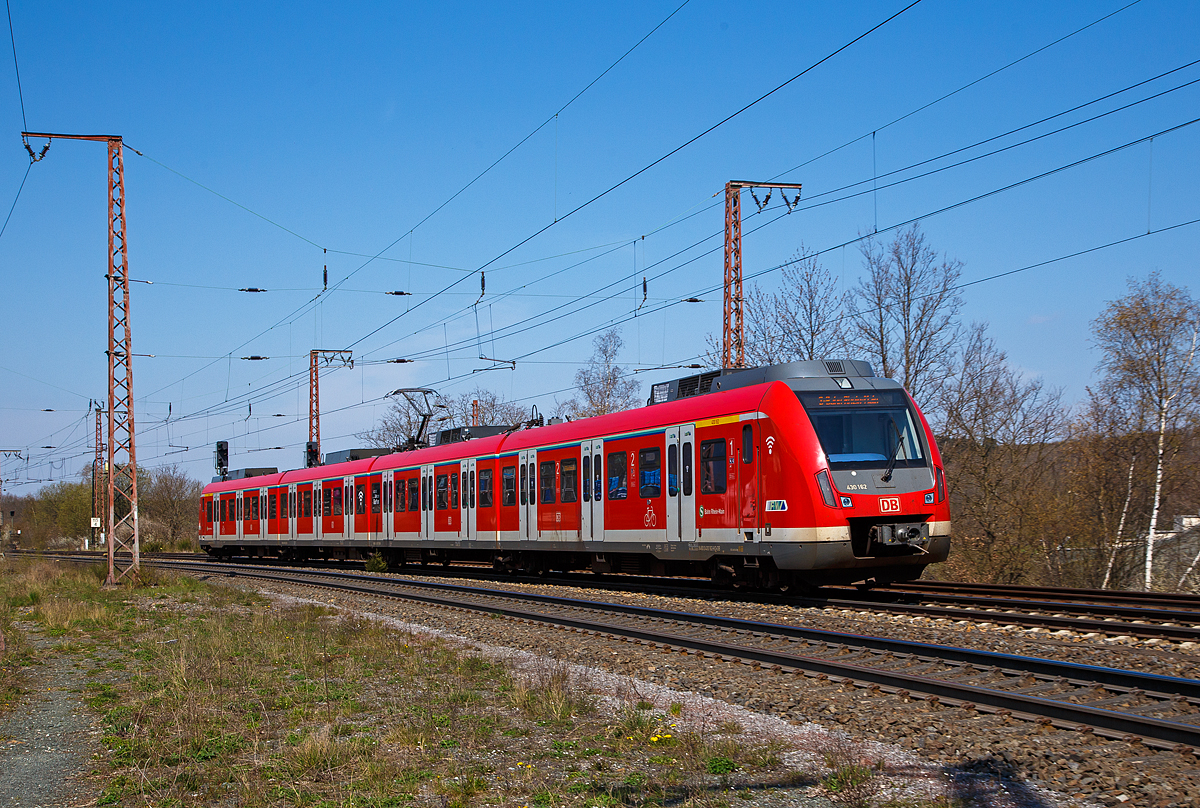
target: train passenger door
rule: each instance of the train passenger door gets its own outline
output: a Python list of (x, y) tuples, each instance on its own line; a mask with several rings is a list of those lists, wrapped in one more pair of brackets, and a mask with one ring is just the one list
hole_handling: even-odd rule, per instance
[(323, 508), (324, 498), (324, 482), (318, 481), (312, 485), (313, 510), (312, 529), (313, 537), (318, 539), (324, 536), (324, 512)]
[(696, 508), (693, 475), (694, 457), (694, 425), (687, 424), (666, 429), (667, 501), (667, 541), (694, 541), (696, 537)]
[(421, 466), (420, 493), (421, 527), (421, 538), (426, 539), (432, 539), (435, 525), (434, 500), (434, 470), (432, 465)]
[(519, 499), (520, 526), (519, 539), (524, 540), (534, 540), (538, 537), (537, 526), (537, 504), (536, 449), (519, 452), (519, 467), (518, 472), (520, 492)]
[(604, 518), (603, 497), (604, 483), (602, 462), (603, 452), (603, 440), (583, 441), (580, 448), (582, 453), (580, 478), (581, 508), (581, 536), (586, 541), (604, 541)]
[[(353, 529), (355, 534), (364, 537), (369, 538), (372, 530), (370, 514), (372, 500), (370, 483), (373, 478), (366, 476), (351, 478), (353, 501)], [(379, 502), (377, 494), (374, 499), (374, 505), (377, 510)]]
[(287, 535), (289, 539), (295, 539), (297, 535), (297, 489), (295, 484), (289, 484), (286, 489), (285, 495), (285, 503), (287, 523)]
[(756, 434), (756, 420), (742, 422), (740, 437), (740, 445), (738, 449), (737, 476), (738, 506), (740, 515), (737, 523), (746, 542), (759, 540), (759, 522), (763, 505), (759, 500), (758, 458)]
[(476, 459), (468, 459), (460, 462), (460, 536), (467, 539), (477, 539), (476, 496)]
[(382, 523), (380, 527), (380, 539), (391, 539), (394, 531), (394, 519), (392, 515), (394, 506), (393, 477), (393, 472), (385, 471), (382, 475)]

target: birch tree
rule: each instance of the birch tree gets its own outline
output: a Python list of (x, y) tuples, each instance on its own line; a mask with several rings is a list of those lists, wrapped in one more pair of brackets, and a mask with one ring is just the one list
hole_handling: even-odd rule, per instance
[(1144, 589), (1151, 590), (1154, 584), (1154, 544), (1162, 532), (1160, 526), (1164, 481), (1169, 469), (1168, 436), (1178, 433), (1197, 412), (1198, 380), (1197, 351), (1200, 346), (1200, 307), (1187, 290), (1163, 281), (1158, 271), (1141, 280), (1129, 279), (1127, 295), (1109, 303), (1106, 309), (1092, 324), (1093, 340), (1101, 353), (1099, 367), (1107, 382), (1134, 395), (1150, 416), (1155, 440), (1153, 490), (1149, 521), (1146, 534), (1143, 574)]
[(634, 408), (641, 404), (640, 386), (616, 360), (624, 344), (618, 328), (613, 328), (597, 336), (593, 342), (594, 353), (586, 365), (575, 373), (575, 382), (580, 396), (559, 404), (558, 410), (571, 418), (591, 417)]

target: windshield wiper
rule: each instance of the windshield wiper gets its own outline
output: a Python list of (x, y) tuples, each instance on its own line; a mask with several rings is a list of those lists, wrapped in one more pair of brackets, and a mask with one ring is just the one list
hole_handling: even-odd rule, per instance
[(880, 478), (882, 482), (890, 482), (897, 460), (899, 451), (904, 441), (904, 437), (896, 424), (895, 420), (891, 419), (889, 423), (895, 432), (898, 439), (894, 448), (889, 457), (889, 461), (884, 474)]

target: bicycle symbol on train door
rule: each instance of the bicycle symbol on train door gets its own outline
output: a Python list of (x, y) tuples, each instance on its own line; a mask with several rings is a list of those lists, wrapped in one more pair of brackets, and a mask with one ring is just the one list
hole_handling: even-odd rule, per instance
[(652, 501), (647, 501), (647, 509), (644, 518), (644, 525), (647, 527), (655, 527), (657, 522), (657, 517), (652, 505)]

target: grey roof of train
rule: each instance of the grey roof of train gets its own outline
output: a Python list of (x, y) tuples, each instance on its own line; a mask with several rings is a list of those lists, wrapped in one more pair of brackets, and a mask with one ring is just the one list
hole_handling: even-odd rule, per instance
[(725, 391), (773, 381), (782, 381), (795, 390), (825, 390), (842, 389), (837, 380), (841, 378), (848, 379), (852, 389), (896, 389), (902, 386), (893, 380), (875, 376), (870, 363), (861, 360), (839, 359), (798, 361), (745, 369), (719, 369), (652, 385), (648, 405), (699, 395)]

